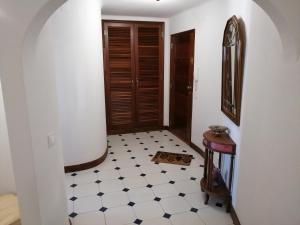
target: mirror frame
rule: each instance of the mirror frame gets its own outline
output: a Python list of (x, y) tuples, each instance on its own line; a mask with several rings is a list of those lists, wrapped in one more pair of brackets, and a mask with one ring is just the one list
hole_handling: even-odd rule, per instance
[[(232, 16), (227, 22), (224, 32), (222, 50), (222, 88), (221, 105), (221, 109), (224, 114), (228, 117), (238, 126), (240, 125), (241, 109), (242, 94), (243, 78), (244, 69), (245, 41), (246, 43), (245, 36), (245, 32), (244, 25), (243, 21), (235, 16)], [(234, 93), (235, 113), (232, 112), (232, 110), (228, 110), (228, 107), (225, 107), (225, 94), (227, 91), (228, 83), (226, 86), (226, 73), (231, 73), (231, 63), (229, 67), (227, 59), (232, 54), (228, 55), (229, 51), (226, 51), (226, 48), (228, 48), (228, 44), (226, 44), (227, 38), (231, 33), (229, 29), (233, 25), (236, 29), (236, 40), (235, 60), (234, 64), (235, 68), (235, 74), (232, 74), (232, 79), (234, 79), (234, 85), (233, 89)]]

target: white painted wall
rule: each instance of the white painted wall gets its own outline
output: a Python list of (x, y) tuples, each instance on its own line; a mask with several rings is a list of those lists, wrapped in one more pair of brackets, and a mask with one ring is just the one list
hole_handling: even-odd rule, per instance
[(165, 28), (164, 49), (164, 126), (168, 126), (169, 124), (169, 97), (170, 77), (170, 42), (169, 23), (169, 19), (165, 18), (147, 17), (126, 16), (103, 15), (102, 15), (102, 19), (112, 20), (143, 21), (147, 21), (164, 22), (165, 24)]
[[(89, 162), (99, 158), (105, 153), (107, 147), (105, 105), (102, 48), (101, 21), (101, 7), (98, 0), (83, 1), (79, 0), (70, 0), (57, 10), (47, 23), (44, 28), (52, 37), (54, 68), (52, 75), (56, 76), (57, 86), (57, 95), (59, 107), (60, 130), (64, 155), (64, 161), (66, 166), (79, 164)], [(47, 43), (42, 44), (46, 47)]]
[(1, 82), (0, 83), (0, 194), (16, 193), (16, 189), (15, 185), (13, 169), (12, 164), (11, 154), (9, 144), (7, 126), (6, 117), (4, 109), (4, 104), (3, 100)]
[[(283, 49), (284, 37), (289, 37), (290, 33), (279, 33), (277, 28), (266, 13), (252, 1), (247, 0), (209, 1), (196, 8), (191, 9), (170, 18), (170, 34), (190, 29), (196, 28), (195, 77), (195, 84), (193, 104), (192, 142), (203, 148), (201, 141), (202, 134), (210, 124), (224, 124), (230, 127), (232, 137), (238, 145), (233, 188), (233, 202), (242, 225), (279, 225), (284, 224), (293, 225), (300, 224), (299, 208), (300, 198), (299, 192), (300, 186), (299, 140), (298, 136), (300, 132), (300, 100), (295, 96), (300, 96), (300, 68), (299, 61), (292, 58), (286, 58)], [(244, 88), (243, 93), (241, 127), (235, 126), (220, 110), (221, 87), (222, 39), (226, 21), (234, 14), (242, 17), (246, 25), (247, 39)], [(293, 7), (298, 8), (300, 3), (293, 1)], [(284, 14), (284, 18), (290, 18), (295, 14)], [(296, 29), (292, 33), (300, 31)]]

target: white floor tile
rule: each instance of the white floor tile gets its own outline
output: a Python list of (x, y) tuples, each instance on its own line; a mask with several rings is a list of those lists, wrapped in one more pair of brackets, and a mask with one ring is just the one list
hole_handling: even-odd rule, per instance
[(78, 216), (73, 219), (72, 220), (72, 224), (75, 225), (105, 225), (105, 221), (104, 214), (101, 212), (90, 212), (92, 213), (87, 213), (78, 215)]
[(89, 173), (78, 174), (78, 175), (74, 177), (74, 182), (75, 184), (79, 184), (94, 183), (97, 179), (98, 178), (96, 173), (91, 172)]
[(74, 190), (74, 196), (79, 197), (83, 197), (91, 195), (95, 195), (99, 192), (99, 188), (97, 184), (95, 183), (89, 183), (87, 184), (81, 184), (75, 187)]
[(159, 173), (161, 172), (161, 168), (157, 165), (153, 163), (152, 165), (141, 166), (141, 168), (140, 166), (142, 172), (148, 175), (148, 174)]
[(156, 185), (167, 183), (169, 182), (169, 180), (167, 176), (165, 174), (161, 173), (153, 173), (155, 174), (150, 174), (145, 177), (149, 184)]
[(122, 192), (117, 192), (107, 193), (102, 196), (102, 203), (104, 207), (109, 208), (114, 207), (127, 205), (129, 202), (128, 196), (127, 196), (126, 192), (120, 191)]
[(225, 209), (223, 208), (218, 208), (206, 207), (208, 208), (204, 208), (198, 211), (198, 214), (203, 221), (208, 225), (225, 225), (232, 224), (232, 220), (229, 213), (226, 213)]
[(138, 203), (133, 207), (136, 215), (138, 219), (144, 220), (156, 218), (161, 217), (164, 215), (164, 212), (162, 208), (159, 203), (154, 201), (149, 201), (151, 202)]
[(115, 192), (120, 191), (124, 189), (124, 186), (121, 180), (117, 179), (113, 180), (104, 180), (100, 185), (100, 191), (104, 193)]
[(161, 218), (157, 218), (155, 219), (147, 220), (143, 221), (142, 225), (143, 224), (144, 225), (172, 225), (169, 219)]
[(142, 187), (144, 187), (149, 183), (147, 182), (146, 182), (145, 178), (140, 176), (136, 176), (138, 177), (129, 177), (123, 180), (123, 181), (125, 185), (125, 187), (129, 188), (130, 189), (134, 189)]
[(173, 196), (177, 196), (179, 193), (174, 187), (174, 185), (168, 183), (166, 184), (156, 185), (152, 187), (153, 192), (154, 192), (157, 197), (164, 198)]
[(82, 213), (94, 211), (98, 211), (102, 206), (101, 202), (101, 198), (95, 195), (96, 196), (92, 196), (79, 198), (78, 199), (74, 201), (74, 212), (78, 213)]
[(129, 199), (133, 202), (137, 203), (141, 202), (150, 201), (154, 199), (155, 197), (151, 189), (146, 187), (142, 188), (140, 188), (132, 190), (131, 189), (128, 193), (129, 195)]
[(118, 179), (120, 176), (119, 172), (117, 170), (113, 169), (114, 170), (104, 170), (99, 172), (98, 175), (99, 179), (102, 181), (107, 180)]
[(136, 167), (130, 167), (126, 168), (121, 168), (120, 171), (121, 176), (126, 177), (136, 177), (141, 175), (142, 173), (140, 169)]
[(185, 198), (192, 207), (199, 209), (203, 208), (208, 207), (208, 206), (204, 204), (205, 198), (205, 194), (200, 191), (197, 191), (199, 192), (188, 194), (186, 195)]
[(173, 225), (182, 225), (186, 224), (191, 225), (206, 225), (200, 218), (196, 213), (190, 212), (185, 212), (187, 213), (175, 214), (177, 215), (172, 215), (170, 219), (171, 219)]
[(173, 171), (169, 172), (169, 170), (166, 174), (169, 179), (172, 180), (177, 181), (190, 179), (190, 176), (187, 171)]
[(176, 189), (180, 192), (183, 193), (187, 194), (188, 193), (192, 193), (197, 192), (201, 190), (200, 185), (200, 183), (192, 180), (185, 180), (181, 181), (178, 181), (174, 184)]
[(132, 223), (136, 220), (135, 215), (134, 215), (132, 207), (126, 206), (122, 206), (124, 207), (119, 207), (110, 209), (105, 212), (105, 216), (106, 222), (107, 225), (120, 225)]
[(188, 212), (191, 208), (188, 204), (184, 198), (180, 197), (170, 197), (172, 198), (167, 198), (160, 201), (160, 203), (162, 206), (165, 212), (170, 213), (168, 214), (173, 214), (185, 212)]

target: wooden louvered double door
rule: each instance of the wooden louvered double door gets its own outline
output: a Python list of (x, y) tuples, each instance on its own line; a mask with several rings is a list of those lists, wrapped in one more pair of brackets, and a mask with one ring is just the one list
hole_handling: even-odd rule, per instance
[(109, 134), (123, 133), (155, 129), (161, 129), (163, 124), (163, 23), (130, 22), (103, 21), (104, 47), (105, 81), (106, 101), (107, 123), (107, 129)]

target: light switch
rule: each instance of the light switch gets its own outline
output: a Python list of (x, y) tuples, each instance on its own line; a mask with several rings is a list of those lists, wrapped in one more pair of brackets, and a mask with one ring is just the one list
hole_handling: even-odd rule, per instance
[(48, 134), (48, 148), (49, 148), (53, 147), (56, 143), (56, 139), (55, 134), (51, 133), (52, 134)]

